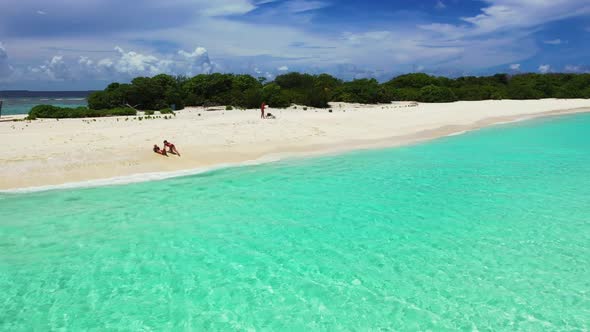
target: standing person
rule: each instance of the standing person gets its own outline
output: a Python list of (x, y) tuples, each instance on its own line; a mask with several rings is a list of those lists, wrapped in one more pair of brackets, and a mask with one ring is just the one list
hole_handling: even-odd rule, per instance
[(265, 106), (266, 106), (265, 102), (262, 102), (261, 107), (261, 118), (264, 119), (265, 119)]
[(164, 147), (164, 149), (168, 148), (170, 150), (167, 152), (172, 153), (178, 155), (180, 158), (180, 154), (176, 148), (175, 145), (170, 142), (169, 142), (166, 140), (163, 141)]

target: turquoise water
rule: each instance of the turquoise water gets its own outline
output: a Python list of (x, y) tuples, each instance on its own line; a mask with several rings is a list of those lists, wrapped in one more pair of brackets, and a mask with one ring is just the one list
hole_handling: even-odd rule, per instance
[(130, 185), (0, 196), (0, 329), (5, 331), (90, 330), (175, 331), (255, 330), (260, 331), (348, 330), (445, 331), (582, 331), (590, 329), (590, 115), (578, 115), (493, 128), (404, 148), (359, 152), (346, 155), (223, 170), (190, 177)]
[(1, 114), (6, 115), (28, 114), (28, 113), (32, 107), (42, 104), (51, 105), (62, 107), (72, 107), (87, 106), (87, 102), (85, 98), (73, 97), (70, 98), (66, 97), (55, 98), (45, 97), (26, 97), (21, 98), (0, 98), (3, 100), (3, 104)]

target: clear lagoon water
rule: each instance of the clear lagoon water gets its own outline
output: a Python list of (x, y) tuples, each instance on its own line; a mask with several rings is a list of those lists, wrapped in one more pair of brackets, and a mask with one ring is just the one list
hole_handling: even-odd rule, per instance
[(129, 185), (0, 195), (0, 331), (93, 330), (172, 331), (258, 330), (289, 331), (321, 330), (446, 331), (585, 331), (590, 329), (590, 115), (578, 115), (496, 127), (413, 146), (221, 170), (188, 177)]
[(31, 108), (37, 105), (43, 104), (64, 107), (72, 107), (87, 106), (87, 102), (86, 98), (76, 97), (61, 97), (22, 97), (0, 98), (3, 100), (2, 115), (11, 115), (28, 114)]

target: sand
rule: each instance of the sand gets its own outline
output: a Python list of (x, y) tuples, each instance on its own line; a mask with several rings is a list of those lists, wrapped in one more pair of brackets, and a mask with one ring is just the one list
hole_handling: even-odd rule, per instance
[[(265, 161), (283, 158), (409, 144), (500, 123), (559, 114), (590, 111), (590, 100), (576, 99), (565, 100), (545, 99), (526, 101), (484, 101), (437, 104), (397, 103), (382, 105), (332, 104), (332, 110), (297, 107), (288, 109), (268, 109), (277, 119), (260, 120), (260, 110), (206, 110), (202, 108), (190, 108), (177, 112), (177, 116), (171, 119), (159, 119), (139, 120), (135, 117), (22, 121), (18, 122), (0, 122), (0, 138), (6, 147), (0, 155), (0, 190), (37, 187), (101, 179), (107, 179), (102, 183), (109, 183), (111, 178), (135, 175), (134, 179), (147, 179), (151, 176), (138, 174), (154, 173), (151, 178), (166, 176), (175, 171), (201, 169), (222, 164), (237, 164), (247, 161)], [(153, 143), (162, 146), (164, 138), (174, 143), (182, 155), (165, 157), (152, 152)]]

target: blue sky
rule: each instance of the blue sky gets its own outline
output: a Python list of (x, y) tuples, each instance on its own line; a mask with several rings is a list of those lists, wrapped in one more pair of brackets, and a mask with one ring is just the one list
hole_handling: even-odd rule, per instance
[(149, 76), (161, 73), (192, 75), (214, 72), (246, 73), (270, 78), (292, 70), (316, 73), (327, 72), (344, 79), (372, 77), (382, 80), (407, 72), (418, 71), (447, 76), (489, 74), (499, 72), (590, 72), (590, 2), (586, 0), (426, 0), (419, 1), (397, 0), (214, 0), (19, 0), (3, 2), (0, 14), (0, 89), (98, 89), (113, 81), (127, 81), (136, 76)]

